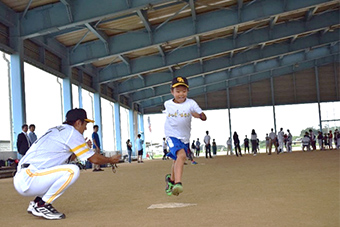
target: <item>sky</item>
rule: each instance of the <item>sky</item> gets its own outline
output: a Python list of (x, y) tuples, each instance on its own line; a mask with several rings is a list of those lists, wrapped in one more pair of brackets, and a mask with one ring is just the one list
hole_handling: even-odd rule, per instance
[[(62, 88), (59, 83), (62, 84), (62, 80), (27, 63), (24, 64), (25, 74), (26, 115), (27, 124), (35, 124), (38, 137), (42, 135), (51, 127), (61, 124), (63, 120), (62, 101), (61, 103)], [(231, 129), (232, 133), (236, 130), (242, 142), (246, 134), (250, 138), (251, 130), (255, 129), (259, 139), (263, 141), (267, 133), (269, 133), (271, 128), (274, 128), (273, 111), (273, 106), (259, 107), (232, 109), (230, 110), (231, 122)], [(318, 104), (306, 104), (279, 106), (275, 106), (276, 120), (276, 127), (278, 131), (282, 127), (286, 133), (288, 128), (294, 136), (298, 136), (301, 130), (310, 127), (319, 128)], [(204, 122), (198, 119), (192, 118), (191, 142), (198, 138), (202, 142), (205, 135), (205, 131), (209, 131), (212, 139), (215, 139), (218, 145), (225, 145), (229, 135), (229, 123), (228, 110), (216, 110), (204, 111), (207, 116), (207, 121)], [(7, 65), (0, 51), (0, 104), (2, 108), (1, 115), (1, 119), (9, 119), (2, 122), (3, 126), (0, 132), (0, 140), (10, 140), (10, 116)], [(112, 107), (113, 103), (103, 98), (101, 99), (102, 111), (102, 139), (103, 149), (109, 151), (115, 151), (114, 113)], [(161, 144), (164, 136), (164, 128), (165, 114), (152, 114), (150, 115), (144, 115), (144, 129), (145, 141), (155, 143)], [(323, 120), (336, 119), (340, 119), (340, 106), (340, 102), (335, 102), (331, 103), (321, 103), (321, 115)], [(128, 115), (128, 110), (122, 107), (120, 108), (121, 119), (121, 126), (122, 148), (125, 149), (125, 142), (129, 137), (129, 133), (127, 129), (129, 128)], [(93, 119), (92, 93), (82, 89), (81, 91), (83, 103), (83, 107), (87, 112), (89, 118)], [(79, 107), (79, 94), (77, 86), (72, 85), (73, 107)], [(88, 124), (87, 130), (84, 134), (85, 137), (91, 138), (92, 130), (92, 125)], [(324, 122), (323, 125), (336, 126), (340, 127), (340, 121), (335, 121), (331, 122)], [(150, 117), (151, 127), (151, 133), (148, 128), (148, 117)]]

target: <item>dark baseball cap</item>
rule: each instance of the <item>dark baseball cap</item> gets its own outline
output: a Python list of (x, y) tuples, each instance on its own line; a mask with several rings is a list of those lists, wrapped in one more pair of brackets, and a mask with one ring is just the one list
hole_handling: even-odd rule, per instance
[(66, 115), (66, 121), (69, 122), (73, 121), (77, 121), (78, 119), (83, 121), (88, 122), (94, 123), (94, 120), (91, 120), (87, 118), (87, 115), (85, 110), (80, 108), (76, 108), (68, 111)]
[(170, 87), (174, 88), (181, 85), (186, 86), (188, 89), (189, 87), (188, 80), (184, 77), (177, 77), (173, 79), (172, 82), (172, 86)]

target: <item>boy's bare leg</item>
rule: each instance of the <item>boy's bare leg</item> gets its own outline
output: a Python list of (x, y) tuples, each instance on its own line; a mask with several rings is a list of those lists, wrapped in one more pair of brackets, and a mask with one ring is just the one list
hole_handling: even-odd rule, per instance
[[(186, 154), (184, 149), (182, 149), (177, 152), (177, 160), (175, 161), (174, 162), (172, 170), (174, 174), (174, 177), (175, 183), (181, 182), (183, 170), (184, 163), (186, 159)], [(170, 177), (173, 178), (173, 175)]]
[(171, 175), (170, 179), (173, 183), (175, 180), (175, 175), (174, 171), (176, 160), (173, 160), (173, 162), (171, 168)]

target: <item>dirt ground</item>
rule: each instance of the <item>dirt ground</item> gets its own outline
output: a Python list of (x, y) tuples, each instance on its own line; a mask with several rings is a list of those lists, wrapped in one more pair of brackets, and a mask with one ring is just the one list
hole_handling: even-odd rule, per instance
[[(21, 226), (159, 226), (240, 226), (244, 227), (269, 226), (310, 226), (339, 227), (340, 202), (339, 183), (340, 179), (339, 166), (339, 149), (330, 151), (296, 152), (289, 154), (272, 155), (260, 154), (255, 157), (247, 154), (242, 157), (228, 156), (219, 156), (212, 159), (197, 158), (198, 165), (189, 164), (184, 167), (183, 184), (184, 192), (177, 197), (173, 196), (167, 196), (164, 191), (165, 186), (164, 175), (169, 172), (172, 161), (154, 160), (146, 160), (144, 164), (126, 163), (119, 164), (118, 172), (114, 174), (106, 167), (104, 172), (81, 171), (78, 181), (73, 185), (53, 204), (55, 208), (66, 214), (66, 219), (62, 220), (51, 221), (32, 216), (26, 212), (29, 201), (33, 198), (20, 196), (15, 190), (12, 183), (12, 178), (0, 179), (1, 200), (0, 215), (2, 225)], [(189, 203), (197, 205), (181, 208), (153, 209), (147, 209), (150, 205), (164, 203)]]

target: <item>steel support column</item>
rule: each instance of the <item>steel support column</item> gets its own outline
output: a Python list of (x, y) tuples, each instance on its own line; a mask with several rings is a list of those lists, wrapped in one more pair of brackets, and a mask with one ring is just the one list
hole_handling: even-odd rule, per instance
[(275, 101), (274, 90), (274, 86), (273, 77), (270, 78), (271, 86), (271, 91), (272, 101), (273, 109), (273, 113), (274, 127), (275, 133), (277, 133), (276, 124), (276, 120), (275, 105)]
[(64, 122), (67, 111), (73, 108), (72, 97), (72, 85), (69, 77), (67, 77), (63, 79), (63, 114), (62, 118)]
[(144, 116), (143, 114), (139, 114), (138, 117), (138, 129), (140, 134), (141, 132), (141, 138), (144, 140), (143, 149), (145, 152), (143, 154), (143, 158), (147, 157), (146, 156), (146, 148), (145, 141), (144, 126)]
[[(229, 126), (229, 135), (233, 142), (233, 140), (232, 133), (231, 120), (230, 105), (230, 98), (229, 87), (226, 88), (227, 96), (227, 102), (228, 110)], [(232, 152), (233, 147), (232, 145), (233, 143), (231, 145), (232, 150), (231, 148), (231, 154)]]
[(17, 52), (11, 55), (10, 58), (11, 90), (12, 101), (11, 105), (12, 109), (12, 114), (11, 118), (13, 119), (13, 143), (15, 150), (17, 150), (16, 145), (17, 137), (19, 133), (21, 133), (23, 124), (26, 123), (26, 110), (25, 93), (24, 70), (24, 57), (23, 50), (24, 52), (23, 41), (19, 38), (13, 38), (15, 43), (15, 47)]
[(114, 103), (114, 108), (115, 114), (114, 112), (114, 117), (115, 123), (114, 121), (115, 128), (116, 146), (117, 151), (122, 151), (121, 140), (121, 129), (120, 112), (120, 104), (118, 103)]
[(97, 92), (95, 92), (93, 96), (94, 98), (94, 106), (91, 108), (94, 108), (94, 118), (95, 122), (94, 124), (99, 126), (98, 134), (100, 139), (102, 142), (101, 148), (103, 148), (102, 131), (102, 125), (101, 102), (101, 98), (99, 93)]
[(78, 93), (79, 107), (77, 108), (83, 108), (82, 93), (82, 88), (80, 84), (78, 86)]
[(316, 80), (316, 87), (317, 97), (318, 105), (319, 121), (320, 130), (322, 133), (322, 126), (321, 113), (320, 98), (319, 80), (319, 76), (318, 67), (316, 66), (315, 65), (314, 69)]
[(133, 150), (132, 148), (132, 156), (136, 156), (135, 142), (134, 137), (135, 139), (134, 126), (135, 125), (134, 118), (134, 111), (130, 109), (129, 110), (129, 129), (130, 139), (132, 146)]
[(72, 72), (71, 68), (67, 62), (68, 62), (68, 56), (67, 59), (63, 59), (63, 63), (62, 61), (63, 66), (62, 71), (66, 76), (63, 80), (62, 83), (63, 83), (62, 96), (63, 110), (63, 114), (62, 118), (64, 122), (66, 115), (67, 111), (68, 111), (73, 108), (72, 89), (71, 76), (72, 78)]

